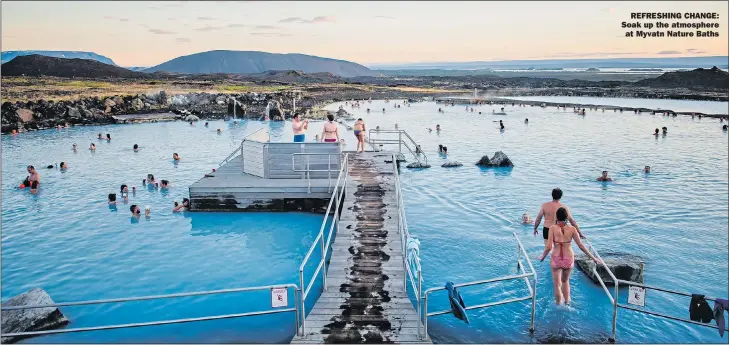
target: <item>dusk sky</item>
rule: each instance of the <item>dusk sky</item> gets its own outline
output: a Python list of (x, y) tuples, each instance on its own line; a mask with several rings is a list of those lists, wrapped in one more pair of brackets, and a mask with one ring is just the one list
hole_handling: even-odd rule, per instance
[[(121, 66), (153, 66), (179, 56), (211, 50), (248, 50), (278, 53), (300, 53), (352, 61), (362, 64), (569, 58), (664, 57), (727, 55), (729, 50), (729, 7), (726, 1), (704, 2), (430, 2), (359, 2), (171, 1), (167, 2), (55, 1), (2, 1), (2, 50), (59, 50), (90, 51), (109, 57)], [(720, 38), (626, 38), (620, 25), (622, 21), (630, 21), (630, 12), (716, 12), (720, 14), (719, 25)]]

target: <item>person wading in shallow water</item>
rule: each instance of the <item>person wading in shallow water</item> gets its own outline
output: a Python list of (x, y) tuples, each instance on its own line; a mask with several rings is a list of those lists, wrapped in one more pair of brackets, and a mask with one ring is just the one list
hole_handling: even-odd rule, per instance
[(567, 212), (567, 218), (572, 226), (574, 226), (580, 237), (586, 238), (579, 228), (577, 222), (573, 219), (568, 207), (560, 202), (563, 193), (560, 188), (555, 188), (552, 192), (553, 201), (543, 203), (537, 216), (534, 223), (534, 236), (538, 235), (538, 227), (541, 222), (542, 217), (544, 217), (543, 238), (546, 245), (550, 229), (551, 226), (555, 224), (556, 210), (563, 207)]
[(567, 224), (568, 212), (563, 206), (556, 210), (556, 223), (549, 227), (549, 234), (542, 254), (538, 258), (541, 262), (545, 259), (547, 254), (551, 251), (550, 265), (553, 283), (555, 302), (557, 305), (564, 304), (569, 305), (571, 300), (569, 279), (574, 266), (574, 254), (571, 244), (573, 239), (580, 249), (595, 262), (599, 263), (598, 259), (586, 248), (580, 239), (579, 233), (575, 227)]

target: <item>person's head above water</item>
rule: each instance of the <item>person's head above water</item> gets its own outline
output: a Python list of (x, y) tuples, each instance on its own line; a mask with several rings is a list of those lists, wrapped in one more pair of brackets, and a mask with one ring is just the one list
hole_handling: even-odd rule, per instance
[(27, 171), (30, 173), (34, 173), (35, 171), (35, 170), (34, 166), (30, 165), (27, 166)]
[(608, 174), (608, 171), (604, 170), (606, 171), (602, 171), (602, 176), (603, 178), (607, 178)]
[(179, 160), (180, 158), (178, 154), (177, 153), (173, 153), (173, 159), (175, 160)]
[(59, 168), (62, 169), (67, 169), (67, 166), (66, 162), (62, 162), (59, 164)]
[(135, 216), (137, 216), (141, 214), (141, 211), (139, 207), (135, 204), (134, 204), (130, 206), (130, 212)]
[(328, 114), (327, 117), (328, 121), (332, 122), (333, 120), (334, 122), (334, 116), (332, 114)]
[(128, 188), (126, 184), (122, 184), (120, 187), (120, 191), (121, 193), (125, 193), (128, 192)]
[(299, 113), (295, 113), (293, 117), (293, 119), (298, 121), (299, 119), (300, 121), (300, 117)]
[(115, 203), (116, 201), (116, 195), (115, 193), (112, 193), (108, 194), (108, 202), (111, 203)]
[(138, 144), (134, 144), (133, 147), (134, 150), (138, 150), (139, 148)]
[(563, 193), (560, 188), (556, 188), (552, 190), (552, 196), (553, 200), (560, 200), (563, 195)]
[(106, 137), (109, 141), (111, 138), (110, 134), (108, 133), (107, 132)]
[(556, 212), (556, 218), (558, 222), (566, 222), (567, 218), (568, 218), (568, 213), (566, 209), (564, 207), (560, 207)]
[(646, 173), (650, 173), (650, 168), (651, 170), (650, 166), (645, 166), (644, 171)]
[(165, 179), (161, 180), (161, 186), (163, 187), (167, 187), (169, 183), (169, 181), (167, 180), (163, 180)]

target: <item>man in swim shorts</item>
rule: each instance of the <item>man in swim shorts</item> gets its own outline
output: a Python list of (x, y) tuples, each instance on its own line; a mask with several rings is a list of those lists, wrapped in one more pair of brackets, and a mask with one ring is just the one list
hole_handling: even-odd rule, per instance
[(308, 127), (308, 120), (301, 121), (299, 113), (294, 115), (292, 123), (292, 127), (294, 134), (294, 142), (305, 142), (305, 132)]
[(542, 217), (544, 217), (543, 238), (546, 244), (548, 238), (550, 225), (551, 226), (555, 224), (556, 214), (557, 210), (561, 207), (565, 208), (568, 213), (568, 219), (571, 225), (573, 225), (576, 229), (581, 238), (585, 238), (580, 229), (578, 224), (573, 218), (569, 209), (566, 205), (561, 204), (560, 200), (563, 194), (560, 188), (556, 188), (552, 190), (553, 201), (543, 203), (537, 216), (534, 223), (534, 236), (538, 235), (538, 226), (540, 225)]

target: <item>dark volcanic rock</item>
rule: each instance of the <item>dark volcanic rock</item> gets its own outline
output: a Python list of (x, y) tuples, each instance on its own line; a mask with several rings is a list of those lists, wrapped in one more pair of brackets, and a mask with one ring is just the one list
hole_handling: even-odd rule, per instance
[[(603, 260), (613, 274), (618, 279), (640, 283), (644, 283), (644, 263), (642, 258), (634, 255), (622, 253), (612, 253), (608, 252), (600, 254)], [(575, 262), (580, 269), (597, 284), (599, 283), (592, 269), (596, 267), (596, 263), (584, 255), (575, 256)], [(614, 283), (605, 269), (603, 265), (597, 265), (597, 272), (606, 285), (614, 285)]]
[[(1, 315), (2, 321), (2, 334), (46, 330), (58, 328), (70, 322), (60, 311), (58, 308), (52, 307), (47, 308), (22, 309), (18, 310), (3, 310)], [(53, 304), (54, 302), (48, 294), (43, 290), (39, 288), (35, 288), (14, 297), (2, 303), (2, 307), (33, 305)], [(2, 343), (11, 343), (21, 339), (21, 337), (2, 337)]]
[(453, 167), (458, 167), (463, 166), (463, 164), (459, 162), (455, 161), (450, 161), (452, 162), (446, 162), (441, 165), (441, 167), (446, 167), (444, 168)]
[(431, 166), (431, 165), (424, 163), (418, 162), (414, 162), (407, 165), (406, 168), (414, 169), (415, 168), (430, 168)]
[(660, 76), (655, 78), (646, 79), (635, 82), (635, 85), (662, 88), (696, 88), (719, 89), (729, 89), (729, 72), (723, 71), (715, 66), (710, 69), (705, 69), (701, 68), (690, 71), (667, 72)]
[(146, 76), (144, 73), (131, 71), (127, 69), (87, 59), (74, 59), (58, 58), (40, 55), (29, 55), (25, 56), (19, 56), (8, 62), (2, 65), (2, 72), (3, 76), (18, 76), (22, 75), (31, 76), (81, 77), (92, 78), (117, 77), (128, 78), (142, 78)]
[(501, 151), (497, 151), (492, 159), (486, 155), (482, 156), (482, 157), (476, 164), (477, 166), (488, 167), (512, 167), (514, 166), (510, 159)]

